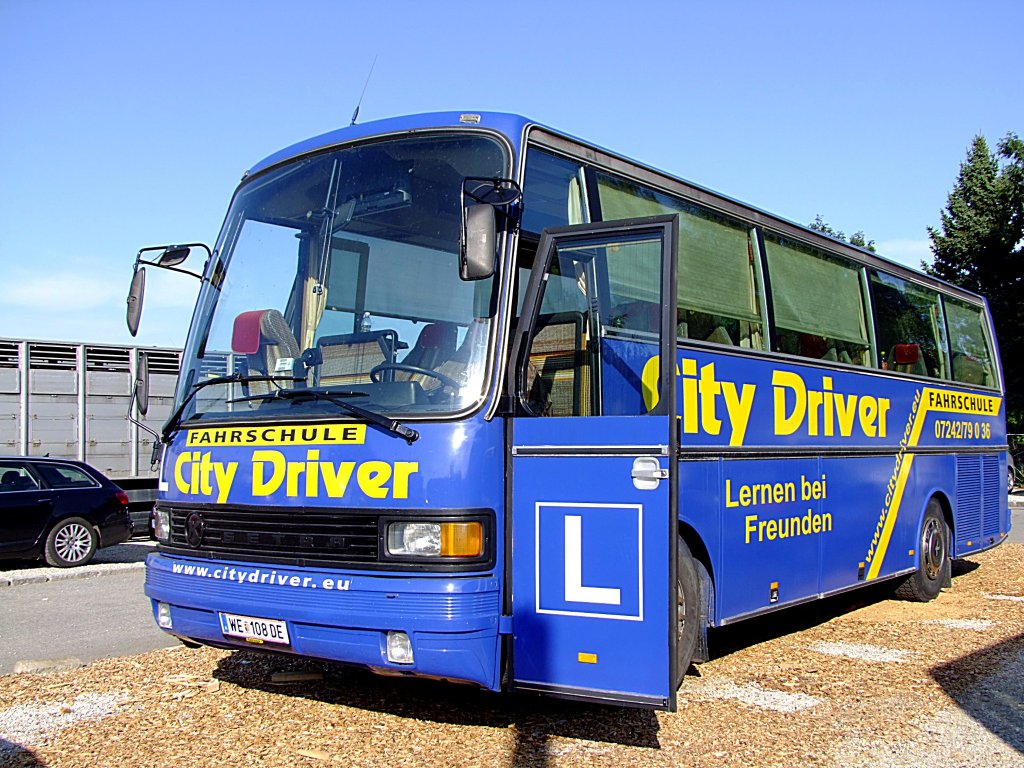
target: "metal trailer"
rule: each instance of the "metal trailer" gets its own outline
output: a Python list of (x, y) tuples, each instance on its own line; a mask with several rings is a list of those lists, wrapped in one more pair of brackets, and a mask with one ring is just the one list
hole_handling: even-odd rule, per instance
[(150, 374), (150, 407), (144, 419), (132, 403), (133, 416), (157, 432), (171, 412), (181, 353), (179, 349), (0, 338), (0, 455), (48, 456), (81, 460), (101, 471), (128, 493), (136, 536), (149, 531), (149, 514), (157, 494), (158, 472), (150, 467), (154, 438), (127, 418), (140, 352), (147, 352)]

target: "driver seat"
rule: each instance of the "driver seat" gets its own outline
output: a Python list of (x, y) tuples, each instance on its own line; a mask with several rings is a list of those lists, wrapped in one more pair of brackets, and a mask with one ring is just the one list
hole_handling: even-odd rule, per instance
[[(456, 350), (457, 326), (449, 322), (430, 323), (424, 327), (413, 347), (400, 363), (426, 369), (434, 370), (452, 358)], [(396, 371), (396, 380), (417, 380), (424, 384), (428, 378), (408, 371)], [(431, 388), (437, 385), (436, 380), (431, 380)]]

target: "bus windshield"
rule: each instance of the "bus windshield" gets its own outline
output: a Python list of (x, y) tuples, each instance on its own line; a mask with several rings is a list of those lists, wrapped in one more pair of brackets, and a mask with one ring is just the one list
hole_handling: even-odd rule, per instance
[[(487, 354), (493, 325), (495, 277), (470, 283), (459, 278), (462, 180), (468, 177), (499, 177), (507, 171), (508, 159), (499, 142), (479, 135), (434, 135), (365, 144), (303, 158), (256, 176), (242, 185), (228, 214), (220, 245), (210, 267), (183, 365), (179, 401), (195, 392), (185, 418), (215, 419), (317, 417), (339, 413), (338, 398), (367, 410), (406, 416), (452, 414), (473, 408), (484, 396), (488, 375)], [(295, 397), (302, 388), (328, 396)], [(205, 387), (213, 376), (235, 379)]]

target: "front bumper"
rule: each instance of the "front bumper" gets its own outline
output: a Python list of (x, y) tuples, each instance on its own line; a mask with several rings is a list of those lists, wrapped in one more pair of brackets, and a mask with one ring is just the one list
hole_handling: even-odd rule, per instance
[[(156, 615), (158, 601), (169, 605), (172, 626), (168, 631), (177, 636), (221, 647), (253, 648), (249, 642), (222, 634), (218, 612), (287, 621), (290, 645), (260, 644), (261, 649), (366, 666), (378, 671), (467, 681), (495, 691), (500, 687), (500, 647), (498, 633), (501, 600), (498, 580), (492, 576), (413, 576), (225, 562), (152, 554), (147, 559), (145, 591)], [(386, 637), (391, 630), (406, 632), (412, 643), (415, 661), (411, 664), (397, 664), (387, 661)]]

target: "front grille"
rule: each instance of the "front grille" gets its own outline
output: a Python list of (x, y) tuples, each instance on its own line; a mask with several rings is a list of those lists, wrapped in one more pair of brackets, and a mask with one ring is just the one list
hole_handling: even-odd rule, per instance
[[(170, 507), (171, 532), (170, 545), (176, 549), (235, 559), (270, 559), (302, 564), (353, 564), (378, 562), (378, 513), (319, 509), (207, 508)], [(202, 536), (197, 547), (189, 541), (185, 523), (194, 512), (202, 518)]]

